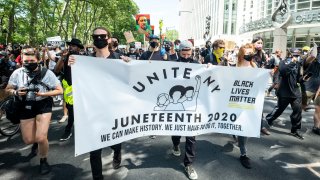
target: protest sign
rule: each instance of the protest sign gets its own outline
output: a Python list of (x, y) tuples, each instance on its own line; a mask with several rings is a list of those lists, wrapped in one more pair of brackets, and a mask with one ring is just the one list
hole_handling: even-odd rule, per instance
[(59, 46), (63, 44), (64, 44), (64, 43), (61, 38), (60, 36), (53, 36), (55, 37), (50, 37), (46, 38), (47, 42), (47, 45), (54, 46)]
[(187, 63), (152, 61), (133, 61), (126, 63), (121, 60), (114, 60), (81, 56), (76, 56), (76, 62), (72, 67), (72, 74), (75, 121), (75, 156), (94, 150), (143, 136), (154, 135), (170, 135), (193, 136), (212, 132), (253, 137), (260, 137), (261, 118), (264, 100), (264, 91), (268, 83), (269, 71), (264, 69), (252, 68), (242, 68), (215, 66), (208, 68), (204, 65)]
[(125, 34), (124, 35), (126, 39), (127, 43), (135, 42), (134, 36), (133, 35), (131, 31), (127, 31), (123, 33)]

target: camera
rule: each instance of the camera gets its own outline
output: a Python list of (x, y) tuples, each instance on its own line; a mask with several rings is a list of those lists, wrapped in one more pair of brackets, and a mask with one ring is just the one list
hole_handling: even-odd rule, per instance
[(39, 90), (40, 89), (33, 84), (30, 85), (25, 90), (23, 90), (27, 92), (26, 95), (26, 101), (35, 101), (36, 99), (36, 94)]

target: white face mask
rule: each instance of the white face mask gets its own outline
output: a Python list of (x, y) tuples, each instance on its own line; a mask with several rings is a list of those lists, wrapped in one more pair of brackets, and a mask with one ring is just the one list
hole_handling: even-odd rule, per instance
[(309, 54), (307, 52), (303, 52), (304, 56), (305, 55)]

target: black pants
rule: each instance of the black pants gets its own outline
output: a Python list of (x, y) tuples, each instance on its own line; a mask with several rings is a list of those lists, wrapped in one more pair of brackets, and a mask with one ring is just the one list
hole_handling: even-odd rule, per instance
[[(186, 137), (185, 150), (184, 165), (187, 166), (192, 164), (194, 160), (195, 156), (195, 143), (196, 141), (195, 136), (188, 136)], [(172, 141), (174, 146), (178, 146), (180, 143), (181, 136), (172, 136)]]
[(302, 120), (301, 111), (302, 113), (301, 104), (301, 97), (299, 98), (291, 98), (279, 97), (278, 100), (277, 105), (273, 110), (273, 111), (266, 116), (266, 120), (270, 123), (271, 123), (280, 116), (289, 104), (290, 104), (293, 111), (292, 112), (290, 116), (291, 124), (292, 124), (291, 131), (292, 132), (298, 131), (297, 130), (297, 129), (301, 129), (301, 118)]
[[(103, 179), (102, 170), (102, 161), (101, 157), (102, 149), (100, 149), (90, 152), (90, 162), (92, 173), (93, 179), (96, 180), (101, 180)], [(119, 144), (115, 144), (117, 145), (109, 146), (112, 148), (114, 152), (113, 161), (120, 162), (121, 162), (121, 143)]]
[(65, 129), (65, 132), (69, 132), (70, 133), (74, 124), (74, 114), (73, 105), (66, 104), (66, 107), (68, 111), (68, 123)]

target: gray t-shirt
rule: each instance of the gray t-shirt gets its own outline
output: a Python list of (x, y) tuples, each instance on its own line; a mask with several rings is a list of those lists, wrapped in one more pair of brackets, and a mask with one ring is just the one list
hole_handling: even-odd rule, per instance
[[(28, 87), (30, 83), (30, 82), (33, 78), (27, 75), (26, 71), (24, 67), (22, 67), (20, 68), (15, 70), (10, 77), (8, 84), (13, 86), (16, 90), (17, 89), (24, 87)], [(56, 89), (57, 86), (60, 85), (60, 82), (53, 72), (49, 70), (48, 69), (45, 75), (42, 79), (41, 82), (42, 82), (47, 85), (50, 89)], [(35, 86), (39, 88), (39, 92), (45, 92), (50, 91), (43, 85), (39, 84)], [(36, 102), (37, 101), (47, 98), (48, 97), (37, 96), (36, 98)]]

